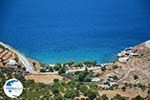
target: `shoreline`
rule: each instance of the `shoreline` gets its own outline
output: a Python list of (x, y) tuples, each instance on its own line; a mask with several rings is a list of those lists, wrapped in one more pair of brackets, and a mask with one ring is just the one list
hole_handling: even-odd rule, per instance
[[(86, 60), (73, 60), (59, 61), (55, 61), (55, 63), (48, 63), (45, 61), (43, 61), (39, 59), (35, 60), (37, 59), (33, 57), (28, 58), (30, 57), (26, 56), (25, 55), (25, 54), (21, 52), (6, 44), (2, 42), (0, 42), (1, 45), (3, 45), (8, 48), (13, 52), (17, 54), (18, 57), (18, 54), (21, 55), (21, 59), (23, 57), (27, 59), (28, 59), (29, 62), (31, 58), (36, 61), (40, 62), (42, 64), (46, 64), (50, 66), (53, 66), (58, 63), (63, 64), (68, 63), (66, 62), (72, 61), (76, 63), (76, 64), (85, 62), (86, 61), (94, 61), (99, 65), (103, 66), (108, 64), (111, 63), (119, 61), (118, 56), (117, 58), (117, 54), (113, 54), (115, 55), (111, 58), (114, 58), (112, 60), (108, 60), (104, 62), (103, 63), (97, 60), (88, 59)], [(150, 48), (150, 40), (148, 40), (144, 42), (144, 45), (149, 48)], [(106, 59), (104, 58), (100, 56), (101, 59)], [(130, 47), (129, 48), (130, 50)]]

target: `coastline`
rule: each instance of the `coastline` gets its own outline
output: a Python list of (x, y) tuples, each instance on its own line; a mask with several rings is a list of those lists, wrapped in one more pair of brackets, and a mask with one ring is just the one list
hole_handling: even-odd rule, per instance
[[(118, 93), (125, 96), (125, 97), (132, 98), (138, 95), (134, 92), (137, 91), (139, 96), (140, 94), (143, 98), (147, 96), (146, 91), (145, 91), (144, 92), (142, 87), (140, 87), (141, 85), (145, 87), (144, 90), (148, 89), (149, 80), (150, 71), (149, 67), (150, 61), (150, 55), (149, 57), (150, 51), (149, 44), (149, 40), (147, 41), (142, 43), (134, 46), (133, 47), (125, 48), (122, 52), (121, 50), (121, 55), (117, 58), (121, 58), (128, 57), (128, 60), (123, 61), (118, 59), (119, 61), (114, 62), (110, 63), (100, 64), (94, 61), (86, 61), (81, 63), (77, 63), (73, 61), (69, 61), (65, 63), (61, 63), (51, 64), (40, 63), (40, 67), (39, 70), (35, 70), (34, 69), (35, 73), (24, 71), (17, 67), (15, 67), (15, 71), (12, 73), (22, 73), (25, 80), (23, 81), (28, 81), (33, 83), (31, 84), (39, 84), (39, 83), (43, 85), (53, 85), (58, 83), (56, 82), (62, 83), (66, 82), (67, 83), (74, 82), (72, 83), (80, 82), (84, 84), (85, 85), (89, 85), (93, 84), (97, 86), (96, 88), (99, 96), (100, 95), (105, 94), (111, 98), (112, 98)], [(0, 42), (1, 48), (1, 55), (3, 54), (2, 51), (4, 52), (10, 50), (11, 50), (11, 52), (22, 54), (23, 53), (16, 52), (18, 51), (12, 48), (1, 43)], [(24, 64), (20, 65), (16, 64), (11, 66), (13, 68), (14, 68), (14, 66), (21, 66)], [(132, 88), (133, 87), (128, 88), (128, 84), (129, 84), (134, 87)], [(6, 67), (11, 70), (10, 65)], [(123, 90), (123, 87), (126, 87), (126, 91)], [(133, 95), (129, 94), (128, 93), (129, 90), (132, 94)], [(25, 58), (29, 61), (31, 59), (27, 58)], [(1, 59), (5, 59), (2, 56)], [(18, 58), (21, 57), (17, 55)], [(2, 47), (5, 46), (5, 48)]]
[[(30, 57), (28, 54), (24, 54), (24, 53), (18, 50), (16, 50), (8, 45), (10, 48), (11, 49), (16, 51), (20, 54), (26, 57), (27, 59), (40, 62), (43, 63), (48, 64), (53, 66), (57, 63), (62, 63), (62, 64), (67, 62), (70, 61), (74, 61), (76, 63), (80, 63), (86, 61), (95, 61), (99, 64), (104, 65), (109, 63), (118, 61), (118, 57), (116, 55), (120, 50), (117, 50), (118, 52), (113, 54), (114, 55), (110, 55), (107, 59), (107, 57), (102, 57), (101, 55), (97, 55), (99, 56), (99, 60), (94, 59), (90, 58), (92, 59), (84, 59), (80, 58), (80, 55), (78, 60), (76, 59), (67, 59), (63, 60), (65, 59), (62, 60), (56, 60), (59, 59), (54, 57), (56, 56), (50, 54), (48, 55), (47, 53), (43, 53), (47, 56), (45, 57), (39, 58), (39, 56), (34, 57)], [(149, 49), (150, 47), (150, 40), (147, 40), (145, 43), (145, 47), (146, 45)], [(2, 42), (0, 42), (3, 44), (6, 44)], [(79, 50), (77, 53), (79, 54)], [(73, 55), (77, 55), (76, 53)], [(108, 54), (109, 56), (109, 51)], [(126, 48), (128, 48), (127, 46)], [(90, 55), (89, 53), (88, 55)], [(59, 57), (58, 55), (57, 57)], [(92, 56), (92, 53), (91, 54)], [(65, 54), (64, 55), (65, 57)], [(61, 56), (60, 58), (61, 59)], [(52, 59), (49, 59), (50, 58)]]
[[(121, 49), (114, 51), (108, 50), (110, 51), (104, 50), (104, 51), (101, 49), (95, 49), (97, 50), (92, 49), (88, 50), (84, 50), (84, 48), (82, 48), (78, 50), (74, 50), (62, 51), (58, 52), (56, 51), (50, 50), (46, 52), (34, 52), (33, 54), (31, 53), (27, 53), (25, 54), (33, 59), (35, 59), (47, 64), (63, 63), (67, 62), (71, 60), (72, 61), (74, 61), (78, 63), (83, 62), (89, 60), (94, 61), (98, 61), (96, 62), (100, 64), (103, 63), (107, 63), (113, 61), (117, 61), (116, 53), (120, 51)], [(22, 51), (24, 52), (23, 49)]]

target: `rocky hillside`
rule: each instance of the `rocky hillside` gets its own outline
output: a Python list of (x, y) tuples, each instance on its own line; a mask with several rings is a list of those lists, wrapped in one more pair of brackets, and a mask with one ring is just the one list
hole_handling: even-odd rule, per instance
[(133, 47), (131, 50), (136, 51), (136, 55), (134, 56), (132, 56), (129, 54), (123, 56), (126, 58), (128, 57), (128, 59), (124, 62), (117, 61), (117, 62), (112, 63), (108, 65), (107, 64), (107, 69), (106, 71), (101, 73), (102, 77), (105, 81), (110, 80), (111, 80), (110, 77), (114, 77), (117, 79), (112, 81), (115, 82), (119, 84), (119, 83), (123, 84), (121, 83), (127, 83), (136, 84), (141, 83), (146, 85), (150, 84), (150, 48), (145, 45), (145, 41), (144, 43), (142, 43)]
[[(130, 99), (139, 95), (146, 99), (136, 99), (139, 100), (150, 100), (150, 40), (147, 44), (147, 40), (146, 42), (140, 44), (133, 47), (128, 48), (124, 50), (119, 53), (119, 58), (124, 59), (118, 61), (107, 64), (101, 68), (101, 70), (94, 71), (99, 75), (99, 76), (101, 80), (98, 84), (100, 88), (99, 92), (101, 96), (102, 95), (106, 95), (110, 98), (114, 97), (117, 93), (118, 94), (122, 95), (129, 98), (126, 100), (132, 100)], [(116, 100), (120, 100), (122, 99), (118, 99)], [(134, 100), (136, 100), (135, 98)]]
[[(6, 48), (2, 45), (0, 45), (0, 66), (4, 67), (8, 67), (11, 60), (14, 61), (12, 60), (16, 61), (16, 64), (22, 65), (20, 61), (18, 59), (15, 53), (11, 52), (10, 50)], [(15, 62), (14, 63), (15, 65)]]
[[(14, 51), (17, 51), (13, 48), (10, 46), (9, 47), (11, 48), (6, 47), (4, 43), (1, 42), (0, 45), (0, 66), (5, 67), (16, 67), (21, 66), (22, 68), (26, 66), (23, 65), (23, 63), (18, 57)], [(27, 58), (29, 62), (34, 68), (34, 70), (39, 70), (40, 64), (38, 61)], [(23, 55), (25, 58), (25, 55), (24, 55), (20, 52), (18, 50), (19, 53), (19, 54)]]
[(144, 44), (146, 44), (146, 42), (143, 43), (138, 45), (132, 48), (138, 51), (137, 52), (141, 54), (140, 56), (134, 57), (133, 57), (130, 59), (129, 60), (126, 64), (127, 68), (128, 68), (127, 72), (128, 72), (126, 76), (128, 76), (122, 81), (127, 81), (131, 83), (139, 83), (150, 84), (150, 48)]

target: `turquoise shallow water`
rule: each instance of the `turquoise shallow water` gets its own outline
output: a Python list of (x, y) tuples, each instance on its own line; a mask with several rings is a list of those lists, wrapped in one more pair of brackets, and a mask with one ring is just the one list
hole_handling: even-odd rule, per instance
[(3, 0), (0, 5), (0, 14), (1, 12), (0, 21), (0, 40), (11, 45), (24, 53), (28, 56), (35, 59), (48, 63), (65, 62), (69, 60), (81, 61), (86, 60), (95, 60), (100, 63), (104, 63), (116, 59), (115, 54), (121, 50), (127, 47), (135, 45), (144, 41), (150, 39), (150, 0), (127, 0), (123, 1), (117, 0), (82, 0), (77, 0), (73, 1), (69, 0), (61, 1), (63, 0), (43, 0), (45, 1), (37, 0), (12, 0), (14, 1), (7, 0)]

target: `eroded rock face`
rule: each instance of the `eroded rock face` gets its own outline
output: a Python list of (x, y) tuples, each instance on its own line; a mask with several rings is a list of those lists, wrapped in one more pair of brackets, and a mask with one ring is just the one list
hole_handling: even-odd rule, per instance
[[(13, 67), (17, 68), (19, 65), (19, 69), (20, 67), (23, 68), (25, 67), (21, 60), (19, 59), (15, 52), (13, 52), (13, 50), (18, 51), (13, 48), (9, 46), (11, 48), (8, 49), (5, 45), (4, 43), (0, 43), (0, 66), (3, 67)], [(38, 71), (40, 69), (41, 65), (38, 61), (27, 58), (29, 62), (34, 68), (34, 70)]]
[(137, 52), (142, 54), (146, 54), (146, 55), (150, 53), (150, 49), (146, 44), (147, 41), (145, 42), (135, 46), (133, 49), (137, 50)]
[(41, 63), (35, 60), (31, 59), (29, 59), (30, 64), (33, 66), (35, 71), (40, 72)]
[(4, 46), (0, 45), (0, 66), (4, 67), (8, 67), (10, 64), (8, 63), (12, 60), (16, 61), (16, 64), (19, 64), (18, 61), (16, 54), (12, 52), (6, 48)]

